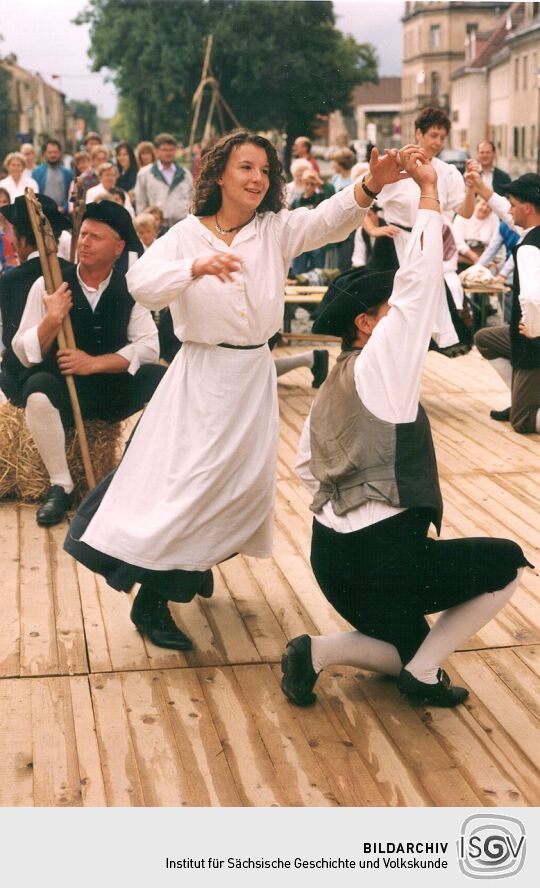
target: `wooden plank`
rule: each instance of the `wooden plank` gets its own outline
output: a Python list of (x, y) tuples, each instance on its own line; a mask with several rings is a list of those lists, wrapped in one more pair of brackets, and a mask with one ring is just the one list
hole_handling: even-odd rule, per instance
[(35, 516), (35, 507), (20, 507), (21, 547), (20, 607), (21, 611), (21, 648), (20, 661), (21, 675), (39, 675), (58, 674), (59, 668), (56, 635), (54, 600), (47, 530), (37, 526)]
[(267, 750), (287, 798), (288, 806), (336, 806), (337, 802), (328, 782), (295, 717), (294, 709), (285, 699), (273, 673), (269, 667), (254, 669), (240, 665), (234, 669), (235, 676), (250, 707), (255, 724)]
[[(236, 557), (221, 564), (219, 569), (229, 590), (231, 596), (261, 660), (272, 661), (279, 659), (286, 642), (284, 633), (245, 558), (241, 557)], [(240, 662), (237, 659), (229, 662)]]
[(89, 677), (101, 765), (108, 806), (144, 806), (144, 795), (138, 770), (137, 761), (119, 675), (99, 675)]
[(77, 752), (79, 777), (82, 797), (82, 804), (86, 807), (97, 807), (106, 806), (107, 802), (104, 782), (101, 767), (92, 703), (88, 678), (81, 676), (76, 676), (69, 679), (75, 739)]
[(50, 555), (55, 604), (56, 635), (59, 673), (64, 674), (88, 673), (89, 668), (87, 657), (80, 597), (75, 562), (62, 548), (66, 533), (63, 525), (49, 528)]
[(108, 640), (101, 605), (96, 575), (80, 564), (75, 562), (80, 595), (89, 665), (89, 670), (95, 673), (112, 671), (113, 667), (110, 655)]
[(540, 676), (530, 669), (518, 655), (516, 650), (497, 650), (482, 651), (481, 657), (510, 690), (515, 699), (519, 701), (526, 709), (529, 714), (540, 720)]
[(21, 806), (28, 807), (34, 805), (33, 784), (33, 771), (34, 767), (32, 742), (31, 681), (23, 679), (4, 679), (0, 684), (0, 807)]
[(209, 600), (199, 599), (199, 603), (203, 610), (219, 647), (223, 653), (223, 660), (228, 663), (235, 662), (260, 662), (260, 656), (254, 643), (231, 596), (223, 575), (219, 569), (214, 569), (214, 596)]
[(30, 683), (32, 719), (33, 768), (34, 782), (33, 794), (35, 806), (55, 807), (60, 806), (78, 807), (82, 805), (82, 797), (69, 682), (65, 677), (34, 678)]
[(0, 505), (0, 595), (2, 615), (0, 622), (0, 677), (14, 676), (19, 675), (20, 667), (20, 623), (19, 590), (20, 558), (18, 507), (14, 504)]
[(229, 765), (206, 703), (199, 676), (196, 670), (180, 669), (161, 672), (161, 681), (179, 758), (184, 768), (189, 785), (190, 804), (197, 806), (241, 806), (241, 801)]
[[(330, 787), (333, 796), (341, 806), (385, 806), (385, 800), (381, 788), (373, 778), (347, 732), (343, 728), (335, 716), (324, 692), (328, 676), (323, 674), (317, 686), (318, 702), (315, 706), (304, 709), (296, 709), (291, 706), (291, 713), (302, 730)], [(272, 670), (278, 682), (281, 677), (279, 666), (273, 666)]]
[[(200, 682), (217, 732), (243, 806), (287, 806), (287, 794), (281, 784), (270, 756), (254, 724), (249, 707), (242, 693), (231, 667), (199, 670)], [(259, 670), (266, 667), (252, 665), (252, 670)]]
[(356, 670), (333, 667), (325, 672), (325, 693), (334, 712), (367, 765), (388, 805), (397, 806), (435, 805), (440, 806), (475, 806), (480, 803), (479, 798), (425, 726), (415, 710), (401, 698), (393, 680)]

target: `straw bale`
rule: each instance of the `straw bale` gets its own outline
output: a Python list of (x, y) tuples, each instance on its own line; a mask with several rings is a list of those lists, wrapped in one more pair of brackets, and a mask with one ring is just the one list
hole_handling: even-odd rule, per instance
[[(44, 497), (49, 485), (49, 478), (25, 422), (24, 411), (9, 404), (0, 405), (0, 499), (10, 498), (32, 503)], [(97, 482), (118, 465), (124, 440), (124, 423), (107, 423), (101, 420), (93, 420), (84, 422), (92, 461)], [(66, 450), (69, 468), (75, 485), (74, 502), (80, 501), (87, 491), (87, 487), (77, 433), (73, 430), (66, 432)]]

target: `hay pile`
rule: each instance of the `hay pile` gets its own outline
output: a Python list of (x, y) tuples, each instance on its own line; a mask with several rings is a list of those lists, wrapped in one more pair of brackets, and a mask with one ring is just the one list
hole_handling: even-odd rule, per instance
[[(49, 478), (25, 423), (24, 411), (9, 404), (0, 405), (0, 499), (12, 498), (27, 502), (33, 502), (43, 498), (49, 486)], [(85, 423), (92, 462), (97, 482), (118, 465), (124, 441), (123, 423), (110, 424), (100, 420), (92, 420)], [(66, 433), (66, 449), (69, 468), (75, 485), (74, 502), (79, 502), (88, 490), (76, 432), (71, 430)]]

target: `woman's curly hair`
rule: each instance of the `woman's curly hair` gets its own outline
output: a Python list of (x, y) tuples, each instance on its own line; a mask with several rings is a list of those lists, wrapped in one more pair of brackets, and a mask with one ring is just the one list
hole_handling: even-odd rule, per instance
[(284, 207), (283, 189), (285, 182), (281, 165), (274, 147), (266, 138), (245, 130), (238, 130), (224, 136), (214, 143), (201, 157), (200, 170), (194, 184), (194, 197), (191, 210), (195, 216), (207, 216), (215, 214), (221, 208), (221, 189), (218, 183), (234, 148), (247, 143), (262, 148), (267, 156), (269, 168), (269, 188), (256, 212), (268, 211), (277, 212)]

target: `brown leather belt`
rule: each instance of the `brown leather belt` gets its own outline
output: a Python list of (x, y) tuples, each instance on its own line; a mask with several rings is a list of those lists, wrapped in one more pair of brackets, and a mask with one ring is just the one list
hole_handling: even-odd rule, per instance
[(218, 347), (233, 349), (244, 350), (248, 350), (260, 348), (268, 343), (259, 344), (255, 345), (237, 345), (225, 343), (217, 343)]

